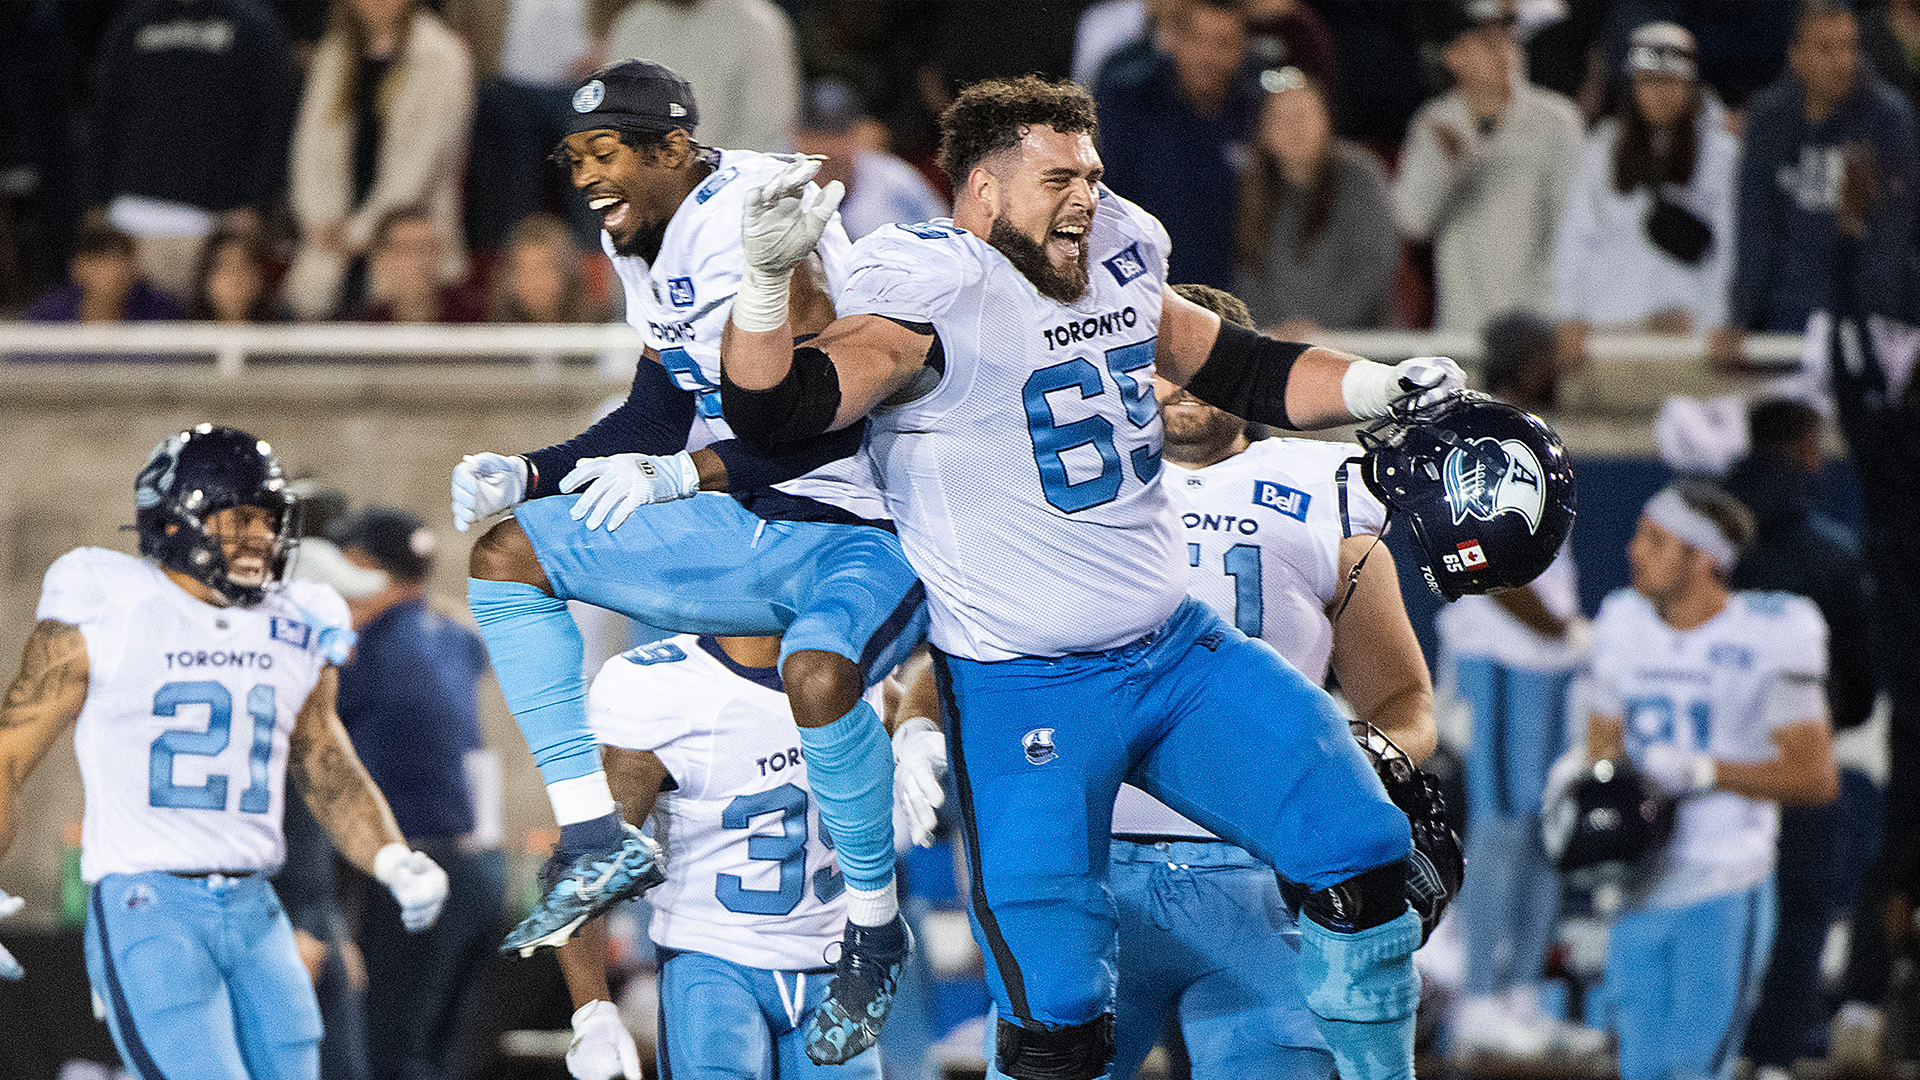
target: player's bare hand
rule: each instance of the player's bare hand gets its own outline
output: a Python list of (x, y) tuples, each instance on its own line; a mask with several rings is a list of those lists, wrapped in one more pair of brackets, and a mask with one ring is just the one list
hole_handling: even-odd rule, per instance
[(428, 929), (436, 920), (447, 898), (449, 885), (446, 873), (426, 853), (410, 850), (402, 844), (394, 843), (383, 847), (375, 856), (374, 877), (388, 888), (401, 910), (402, 923), (408, 931), (416, 933)]
[(466, 456), (453, 468), (451, 485), (453, 517), (457, 531), (466, 532), (479, 520), (519, 504), (526, 496), (528, 479), (527, 462), (522, 458), (484, 452)]
[(685, 452), (670, 456), (626, 454), (580, 459), (560, 483), (560, 490), (566, 494), (585, 489), (569, 514), (575, 522), (584, 519), (587, 529), (598, 529), (604, 521), (607, 531), (617, 530), (639, 506), (689, 497), (700, 490), (699, 473), (690, 455)]
[(823, 159), (808, 155), (796, 155), (783, 169), (747, 195), (743, 215), (743, 246), (747, 263), (753, 269), (769, 274), (783, 274), (806, 257), (815, 247), (844, 196), (844, 186), (836, 180), (821, 188), (808, 188)]
[(895, 798), (905, 817), (913, 842), (922, 847), (931, 847), (938, 823), (938, 809), (944, 804), (945, 792), (943, 784), (948, 768), (947, 752), (943, 735), (929, 719), (913, 716), (899, 725), (893, 733), (892, 740), (895, 763)]
[[(24, 977), (24, 969), (4, 946), (0, 944), (0, 979), (19, 980)], [(22, 898), (10, 896), (4, 890), (0, 890), (0, 919), (20, 911), (25, 902)]]
[(594, 1000), (577, 1010), (572, 1017), (573, 1038), (566, 1055), (567, 1070), (575, 1080), (640, 1080), (642, 1074), (636, 1045), (613, 1003), (605, 1000)]

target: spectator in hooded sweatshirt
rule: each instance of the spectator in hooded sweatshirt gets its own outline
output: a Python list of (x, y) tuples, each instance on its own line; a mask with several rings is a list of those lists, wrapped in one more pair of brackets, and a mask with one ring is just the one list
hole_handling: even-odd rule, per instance
[(1916, 184), (1920, 179), (1913, 110), (1903, 96), (1861, 63), (1857, 22), (1852, 10), (1831, 0), (1806, 0), (1789, 57), (1789, 70), (1750, 102), (1738, 188), (1738, 232), (1730, 299), (1730, 326), (1715, 336), (1711, 353), (1721, 363), (1738, 360), (1746, 331), (1801, 333), (1810, 314), (1833, 304), (1839, 212), (1843, 198), (1859, 198), (1867, 204), (1858, 280), (1861, 314), (1910, 317), (1909, 263), (1915, 228)]
[[(1832, 726), (1837, 732), (1864, 723), (1877, 695), (1865, 571), (1857, 540), (1845, 527), (1812, 506), (1813, 483), (1823, 465), (1820, 414), (1808, 405), (1785, 399), (1755, 401), (1748, 411), (1751, 453), (1729, 471), (1723, 486), (1754, 513), (1758, 538), (1742, 555), (1729, 580), (1733, 587), (1793, 593), (1812, 599), (1829, 626), (1827, 699)], [(1816, 1038), (1826, 1019), (1820, 1010), (1820, 960), (1830, 924), (1857, 898), (1867, 868), (1863, 860), (1851, 859), (1846, 837), (1873, 830), (1872, 820), (1850, 820), (1848, 809), (1875, 807), (1871, 780), (1856, 770), (1842, 770), (1842, 800), (1827, 805), (1783, 807), (1777, 845), (1778, 928), (1760, 999), (1748, 1028), (1745, 1053), (1759, 1068), (1759, 1080), (1784, 1080), (1794, 1057), (1817, 1055)], [(1864, 799), (1847, 798), (1849, 788), (1868, 796)]]
[(141, 266), (157, 286), (178, 296), (190, 292), (202, 243), (229, 213), (252, 221), (284, 192), (289, 133), (295, 104), (293, 70), (279, 20), (271, 8), (257, 0), (137, 0), (124, 8), (103, 39), (85, 152), (86, 203), (104, 209), (113, 224), (134, 238)]
[(1456, 85), (1424, 105), (1411, 123), (1395, 192), (1396, 219), (1406, 238), (1435, 245), (1436, 328), (1477, 334), (1493, 316), (1515, 309), (1547, 311), (1554, 234), (1579, 152), (1581, 120), (1571, 100), (1526, 81), (1512, 29), (1513, 20), (1499, 0), (1470, 0), (1451, 9), (1450, 32), (1441, 55)]

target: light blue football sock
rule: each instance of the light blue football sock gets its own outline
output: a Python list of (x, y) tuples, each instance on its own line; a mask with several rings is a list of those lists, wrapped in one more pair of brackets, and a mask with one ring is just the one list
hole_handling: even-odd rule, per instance
[(499, 685), (547, 785), (594, 776), (601, 768), (586, 709), (587, 687), (583, 676), (584, 642), (565, 600), (550, 596), (531, 584), (468, 578), (469, 605), (488, 650)]
[(894, 877), (893, 828), (893, 761), (891, 741), (876, 711), (863, 699), (850, 712), (824, 727), (799, 727), (799, 732), (807, 766), (808, 781), (823, 825), (832, 838), (837, 861), (850, 888), (871, 891), (884, 888)]
[(1420, 942), (1421, 922), (1410, 909), (1393, 921), (1355, 933), (1335, 933), (1304, 915), (1298, 920), (1301, 936), (1298, 981), (1334, 1057), (1339, 1076), (1346, 1080), (1413, 1080), (1413, 1052), (1420, 983), (1411, 955)]

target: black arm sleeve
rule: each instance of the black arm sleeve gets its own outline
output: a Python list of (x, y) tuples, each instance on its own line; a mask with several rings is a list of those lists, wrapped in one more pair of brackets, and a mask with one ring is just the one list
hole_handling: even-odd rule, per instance
[(722, 409), (736, 435), (748, 444), (761, 449), (789, 444), (825, 433), (830, 429), (842, 398), (836, 370), (826, 353), (807, 344), (795, 349), (789, 371), (780, 383), (763, 390), (748, 390), (735, 384), (722, 369)]
[(1293, 364), (1311, 345), (1279, 341), (1224, 321), (1209, 356), (1183, 388), (1196, 397), (1245, 420), (1297, 431), (1286, 411), (1286, 389)]
[(538, 473), (538, 481), (528, 493), (529, 498), (559, 494), (558, 484), (579, 459), (625, 453), (672, 455), (685, 449), (695, 413), (695, 393), (677, 387), (663, 365), (643, 357), (638, 365), (628, 400), (580, 434), (562, 443), (526, 454)]

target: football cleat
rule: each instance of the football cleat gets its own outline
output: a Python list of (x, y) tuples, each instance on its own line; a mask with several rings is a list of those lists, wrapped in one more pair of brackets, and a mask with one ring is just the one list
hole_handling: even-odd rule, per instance
[(809, 1018), (806, 1034), (806, 1053), (818, 1065), (842, 1065), (876, 1044), (894, 999), (898, 980), (911, 949), (911, 937), (903, 918), (897, 915), (892, 922), (880, 927), (865, 927), (847, 923), (842, 952), (825, 1000)]
[(629, 823), (624, 825), (626, 836), (617, 851), (579, 854), (553, 877), (547, 891), (531, 913), (509, 933), (500, 948), (501, 952), (517, 951), (523, 958), (541, 947), (557, 947), (565, 943), (582, 924), (624, 900), (640, 894), (665, 879), (664, 858), (658, 845)]

